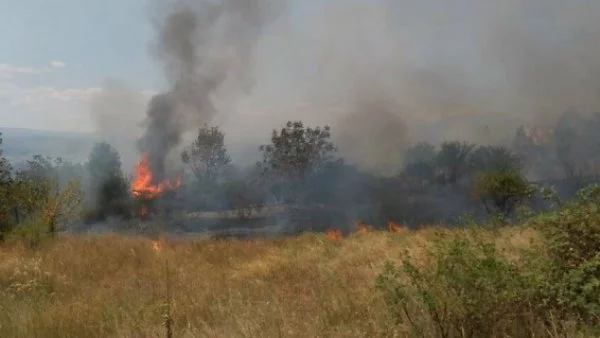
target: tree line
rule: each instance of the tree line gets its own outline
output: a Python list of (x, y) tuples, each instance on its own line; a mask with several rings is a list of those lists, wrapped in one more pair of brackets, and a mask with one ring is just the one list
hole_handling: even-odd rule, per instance
[[(379, 177), (360, 170), (337, 155), (329, 126), (310, 128), (299, 121), (289, 121), (281, 128), (273, 131), (269, 143), (259, 147), (263, 159), (247, 169), (234, 167), (225, 145), (225, 135), (218, 127), (205, 125), (199, 129), (195, 139), (181, 152), (181, 161), (187, 168), (187, 179), (177, 195), (182, 202), (175, 207), (187, 211), (213, 211), (236, 210), (241, 218), (246, 218), (266, 205), (301, 206), (307, 208), (326, 208), (375, 223), (393, 220), (407, 223), (454, 222), (463, 214), (512, 218), (518, 207), (529, 203), (540, 190), (525, 178), (525, 171), (537, 165), (562, 167), (566, 178), (573, 179), (594, 172), (592, 163), (598, 146), (593, 127), (600, 122), (598, 114), (587, 119), (565, 115), (554, 128), (552, 142), (542, 143), (525, 137), (521, 129), (516, 134), (514, 151), (502, 146), (478, 145), (462, 141), (448, 141), (437, 146), (427, 143), (419, 143), (406, 150), (403, 169), (395, 177)], [(43, 227), (51, 233), (80, 221), (91, 223), (105, 221), (112, 217), (127, 220), (136, 216), (139, 205), (130, 192), (131, 177), (125, 174), (118, 150), (105, 142), (94, 145), (86, 164), (78, 164), (37, 155), (15, 171), (3, 153), (0, 134), (0, 232), (5, 233), (17, 228)]]

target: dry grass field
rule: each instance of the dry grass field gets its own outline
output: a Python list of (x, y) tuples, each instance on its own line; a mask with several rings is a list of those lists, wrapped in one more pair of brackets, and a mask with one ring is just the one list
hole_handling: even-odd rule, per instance
[(375, 288), (375, 281), (387, 260), (399, 264), (408, 254), (418, 264), (428, 264), (423, 253), (437, 232), (443, 232), (453, 236), (482, 236), (497, 242), (502, 251), (512, 259), (519, 259), (519, 249), (528, 247), (537, 233), (525, 228), (513, 228), (491, 233), (486, 230), (457, 230), (431, 229), (400, 233), (361, 231), (341, 239), (323, 234), (308, 234), (298, 237), (273, 240), (236, 241), (182, 240), (163, 238), (157, 241), (142, 237), (126, 237), (114, 234), (82, 237), (66, 236), (45, 243), (35, 251), (17, 244), (0, 247), (0, 337), (166, 337), (169, 326), (173, 337), (397, 337), (410, 336), (409, 328), (391, 323), (383, 297)]

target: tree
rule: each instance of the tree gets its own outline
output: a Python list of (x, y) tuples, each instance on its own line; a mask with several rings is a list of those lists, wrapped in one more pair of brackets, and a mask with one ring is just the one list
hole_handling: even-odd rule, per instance
[(112, 215), (127, 216), (129, 213), (128, 203), (130, 198), (128, 183), (122, 170), (122, 164), (120, 156), (117, 150), (110, 145), (104, 142), (100, 142), (95, 145), (92, 150), (88, 161), (86, 165), (90, 184), (89, 190), (92, 194), (91, 198), (92, 202), (95, 206), (92, 219), (97, 220), (104, 220), (107, 216)]
[(435, 146), (425, 142), (421, 142), (406, 151), (404, 159), (404, 169), (403, 173), (410, 178), (415, 178), (419, 180), (419, 184), (422, 185), (427, 181), (433, 179), (435, 168), (435, 162), (437, 154)]
[(279, 197), (299, 199), (297, 194), (299, 187), (316, 173), (334, 160), (333, 153), (336, 149), (331, 139), (331, 135), (329, 126), (312, 128), (306, 127), (299, 121), (294, 122), (288, 121), (280, 131), (273, 130), (271, 144), (263, 145), (259, 148), (263, 155), (263, 161), (259, 164), (268, 178), (274, 182), (275, 194)]
[(481, 146), (472, 152), (469, 160), (470, 162), (470, 167), (477, 172), (498, 171), (505, 171), (514, 169), (519, 171), (522, 167), (521, 163), (518, 157), (505, 147), (497, 146)]
[(435, 160), (437, 170), (442, 182), (453, 185), (459, 182), (462, 177), (469, 173), (470, 169), (469, 157), (475, 146), (472, 144), (465, 142), (454, 141), (452, 142), (443, 142)]
[(434, 163), (437, 154), (435, 146), (429, 143), (425, 142), (420, 142), (406, 151), (404, 158), (404, 167), (419, 163)]
[(511, 169), (499, 170), (485, 172), (479, 174), (472, 191), (472, 195), (482, 203), (489, 215), (498, 214), (503, 217), (507, 217), (511, 215), (517, 205), (530, 197), (533, 192), (533, 188), (517, 170)]
[[(67, 227), (78, 218), (83, 199), (83, 195), (81, 189), (80, 182), (72, 179), (63, 189), (48, 189), (49, 193), (41, 200), (42, 204), (39, 213), (42, 222), (47, 225), (49, 234), (54, 235), (61, 227)], [(50, 186), (53, 183), (49, 182)]]
[(262, 164), (265, 170), (278, 177), (282, 177), (293, 180), (298, 179), (305, 179), (328, 163), (333, 160), (332, 152), (336, 150), (335, 146), (330, 140), (331, 136), (329, 127), (305, 128), (301, 121), (294, 122), (288, 121), (285, 127), (278, 132), (274, 129), (271, 139), (271, 144), (267, 145), (262, 145), (260, 148), (263, 154), (263, 160)]
[(4, 157), (2, 144), (3, 144), (2, 134), (0, 132), (0, 240), (2, 240), (2, 234), (10, 229), (14, 225), (13, 214), (13, 209), (14, 203), (13, 203), (12, 182), (11, 172), (12, 170), (9, 160), (5, 157)]
[[(560, 118), (557, 123), (555, 131), (556, 152), (556, 156), (560, 164), (563, 168), (565, 174), (568, 179), (574, 179), (584, 174), (586, 170), (589, 170), (588, 166), (588, 162), (595, 153), (598, 148), (586, 143), (585, 127), (592, 121), (587, 121), (575, 111), (566, 111)], [(597, 131), (593, 130), (591, 134), (595, 136)]]
[(63, 161), (59, 159), (54, 160), (37, 155), (26, 163), (25, 168), (17, 172), (14, 184), (14, 193), (18, 207), (17, 218), (22, 222), (28, 223), (41, 221), (48, 233), (52, 235), (61, 228), (69, 226), (78, 217), (83, 198), (80, 182), (77, 178), (72, 178), (65, 182), (61, 182), (59, 173)]
[(557, 167), (554, 129), (548, 128), (533, 127), (520, 126), (517, 130), (513, 143), (513, 148), (520, 161), (523, 170), (526, 170), (533, 175), (546, 178), (553, 177)]
[(3, 146), (3, 142), (2, 133), (0, 133), (0, 185), (5, 184), (11, 180), (11, 173), (12, 169), (11, 165), (9, 161), (4, 155)]
[(183, 162), (189, 165), (191, 170), (198, 180), (205, 182), (215, 182), (220, 178), (228, 164), (230, 164), (231, 160), (224, 143), (224, 133), (220, 131), (218, 127), (209, 127), (205, 124), (198, 132), (196, 139), (182, 152), (181, 157)]

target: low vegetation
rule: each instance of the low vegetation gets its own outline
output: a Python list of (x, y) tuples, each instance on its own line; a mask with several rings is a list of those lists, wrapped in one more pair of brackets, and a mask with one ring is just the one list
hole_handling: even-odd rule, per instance
[(410, 232), (391, 222), (387, 231), (375, 231), (367, 224), (359, 224), (355, 232), (345, 237), (338, 231), (274, 240), (209, 240), (163, 236), (157, 239), (110, 234), (82, 237), (67, 235), (43, 240), (34, 249), (18, 241), (5, 243), (0, 249), (0, 335), (8, 337), (128, 337), (151, 336), (191, 337), (255, 337), (260, 336), (319, 337), (592, 337), (600, 334), (599, 262), (600, 234), (600, 186), (592, 186), (580, 191), (576, 198), (559, 209), (533, 216), (521, 225), (508, 227), (475, 226), (458, 229), (431, 227)]
[(33, 250), (19, 242), (6, 243), (0, 250), (0, 337), (123, 337), (162, 336), (185, 337), (494, 337), (591, 337), (599, 333), (598, 252), (600, 245), (600, 216), (590, 200), (599, 190), (582, 192), (582, 200), (554, 213), (537, 216), (528, 224), (506, 228), (484, 227), (453, 229), (434, 227), (413, 231), (402, 231), (394, 224), (394, 232), (374, 231), (365, 224), (347, 237), (310, 234), (285, 239), (245, 241), (131, 237), (115, 234), (81, 237), (64, 234), (57, 239), (44, 241)]
[[(408, 150), (404, 169), (396, 177), (386, 178), (367, 174), (337, 158), (328, 127), (308, 128), (300, 122), (291, 122), (272, 134), (271, 143), (260, 148), (264, 159), (245, 171), (232, 166), (219, 128), (205, 126), (181, 157), (192, 173), (181, 186), (164, 193), (173, 203), (168, 207), (178, 215), (154, 210), (161, 200), (141, 200), (131, 193), (130, 180), (123, 172), (119, 153), (107, 143), (96, 144), (85, 166), (36, 155), (15, 171), (3, 156), (0, 137), (0, 337), (537, 337), (591, 337), (600, 335), (600, 185), (587, 185), (571, 196), (558, 194), (554, 186), (527, 181), (523, 171), (528, 162), (504, 147), (478, 146), (464, 142), (446, 142), (437, 147), (423, 143)], [(169, 236), (169, 222), (199, 211), (238, 210), (230, 224), (256, 222), (251, 216), (266, 206), (291, 206), (303, 213), (321, 212), (328, 228), (318, 229), (311, 214), (303, 229), (326, 230), (321, 233), (306, 232), (293, 238), (241, 240), (220, 240)], [(165, 232), (132, 236), (119, 232), (85, 236), (62, 231), (81, 223), (110, 222), (160, 223)], [(584, 187), (585, 166), (568, 160), (569, 147), (555, 147), (568, 181)], [(426, 219), (439, 224), (414, 229)], [(456, 221), (459, 214), (472, 214)]]
[[(115, 337), (166, 336), (165, 316), (171, 319), (174, 337), (344, 337), (363, 336), (376, 337), (405, 336), (416, 329), (397, 318), (402, 300), (388, 291), (395, 285), (388, 272), (378, 278), (387, 263), (400, 266), (408, 257), (419, 266), (433, 264), (429, 252), (440, 234), (449, 240), (469, 241), (475, 238), (496, 243), (510, 259), (520, 260), (520, 250), (527, 248), (537, 233), (529, 229), (501, 230), (500, 235), (484, 230), (457, 230), (431, 229), (410, 233), (362, 232), (343, 239), (333, 240), (323, 234), (308, 234), (292, 239), (245, 241), (215, 241), (162, 239), (159, 243), (145, 238), (116, 235), (104, 235), (93, 237), (64, 236), (33, 250), (18, 244), (6, 245), (0, 249), (0, 337)], [(431, 334), (437, 327), (432, 323), (418, 323)], [(490, 278), (496, 277), (498, 271), (482, 271)], [(494, 306), (499, 300), (490, 299), (488, 303), (476, 306)], [(465, 255), (472, 254), (467, 243), (462, 249)], [(484, 299), (487, 288), (478, 295)], [(424, 316), (414, 313), (421, 320), (426, 320)], [(512, 277), (506, 276), (498, 284)]]

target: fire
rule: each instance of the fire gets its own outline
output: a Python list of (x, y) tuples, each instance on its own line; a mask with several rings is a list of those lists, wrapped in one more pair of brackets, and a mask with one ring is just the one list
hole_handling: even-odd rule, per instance
[(408, 232), (408, 229), (401, 225), (397, 223), (391, 221), (389, 222), (388, 223), (388, 231), (394, 233), (404, 233)]
[[(388, 222), (387, 230), (392, 233), (407, 233), (409, 230), (404, 226), (398, 223), (391, 221)], [(363, 222), (361, 222), (356, 225), (356, 233), (369, 233), (375, 231), (373, 226), (367, 224)], [(327, 230), (325, 233), (330, 240), (339, 240), (343, 238), (343, 233), (339, 230)]]
[(334, 240), (338, 240), (342, 239), (343, 235), (341, 231), (339, 230), (327, 230), (326, 233), (329, 239)]
[(146, 205), (142, 205), (140, 209), (140, 216), (147, 216), (149, 214), (149, 210), (147, 206)]
[(162, 251), (163, 247), (163, 245), (161, 241), (159, 240), (157, 241), (153, 241), (153, 247), (154, 251), (158, 252)]
[(144, 153), (136, 167), (135, 175), (135, 179), (132, 185), (132, 192), (135, 197), (149, 199), (153, 199), (162, 195), (167, 190), (177, 189), (181, 184), (181, 179), (179, 178), (173, 183), (167, 180), (159, 183), (158, 184), (154, 183), (154, 176), (152, 171), (148, 154)]
[(367, 224), (360, 222), (357, 226), (357, 232), (362, 233), (372, 232), (373, 231), (373, 227)]

